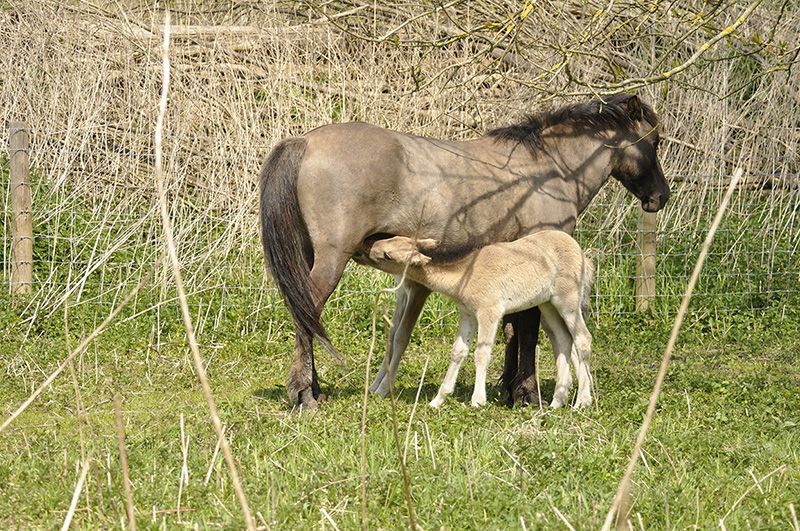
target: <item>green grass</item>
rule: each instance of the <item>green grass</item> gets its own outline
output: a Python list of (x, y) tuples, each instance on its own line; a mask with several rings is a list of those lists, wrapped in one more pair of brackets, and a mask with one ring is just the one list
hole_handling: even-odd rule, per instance
[[(601, 321), (596, 328), (593, 365), (599, 400), (591, 411), (506, 409), (496, 388), (487, 407), (476, 411), (468, 406), (473, 367), (466, 363), (454, 396), (438, 411), (426, 407), (445, 371), (451, 327), (448, 306), (439, 302), (445, 319), (428, 310), (404, 362), (398, 384), (398, 419), (404, 440), (424, 364), (429, 363), (406, 449), (415, 511), (423, 528), (515, 528), (523, 520), (529, 529), (561, 526), (555, 507), (577, 528), (597, 528), (602, 522), (641, 421), (671, 322), (648, 315)], [(155, 321), (151, 313), (115, 326), (94, 343), (76, 364), (87, 415), (83, 421), (75, 417), (75, 395), (66, 373), (0, 438), (0, 524), (4, 527), (55, 527), (63, 521), (79, 471), (81, 425), (94, 463), (74, 522), (80, 527), (120, 526), (125, 514), (111, 398), (116, 391), (123, 394), (130, 463), (139, 523), (152, 527), (186, 525), (237, 527), (243, 523), (221, 457), (213, 464), (210, 483), (204, 484), (216, 440), (192, 368), (174, 307), (163, 309), (161, 345), (149, 345)], [(800, 316), (796, 311), (780, 316), (767, 310), (745, 325), (717, 328), (691, 315), (679, 344), (645, 451), (646, 466), (640, 464), (635, 477), (635, 510), (648, 528), (714, 527), (734, 507), (724, 522), (728, 528), (787, 528), (790, 524), (789, 504), (800, 502), (800, 358)], [(320, 510), (326, 511), (342, 530), (359, 526), (360, 421), (364, 371), (370, 336), (370, 296), (354, 296), (356, 309), (326, 315), (334, 341), (348, 356), (347, 366), (338, 366), (323, 352), (318, 359), (327, 401), (312, 415), (289, 414), (283, 386), (290, 361), (291, 334), (280, 304), (266, 304), (256, 331), (243, 335), (239, 310), (253, 301), (234, 294), (226, 302), (218, 326), (207, 325), (200, 338), (221, 415), (227, 427), (252, 508), (273, 528), (329, 527)], [(66, 354), (62, 319), (35, 320), (31, 331), (7, 298), (2, 301), (2, 368), (7, 376), (0, 381), (4, 413), (17, 406)], [(392, 434), (390, 401), (371, 396), (367, 424), (367, 502), (370, 528), (403, 528), (407, 523), (400, 471)], [(179, 421), (183, 413), (188, 444), (189, 483), (183, 490), (180, 520), (176, 512), (182, 460)], [(88, 304), (74, 308), (70, 322), (85, 323), (86, 332), (103, 314)], [(553, 392), (553, 367), (547, 352), (539, 360), (545, 396)], [(779, 469), (756, 489), (752, 475), (759, 478)], [(496, 358), (491, 373), (497, 377), (501, 364)], [(73, 328), (70, 345), (81, 335)]]
[[(699, 246), (698, 231), (665, 239), (659, 270), (659, 298), (650, 314), (632, 313), (633, 242), (627, 229), (595, 242), (596, 247), (616, 250), (601, 261), (591, 326), (595, 339), (592, 364), (599, 403), (588, 411), (505, 408), (498, 388), (490, 388), (490, 404), (477, 411), (468, 406), (475, 369), (466, 362), (453, 397), (438, 411), (427, 407), (445, 371), (457, 320), (454, 305), (434, 295), (426, 306), (399, 374), (397, 411), (418, 522), (425, 528), (553, 528), (562, 526), (557, 510), (578, 530), (600, 527), (638, 430), (683, 287)], [(727, 528), (787, 529), (791, 525), (789, 505), (800, 506), (800, 316), (792, 238), (769, 242), (775, 252), (759, 254), (768, 239), (758, 238), (758, 219), (732, 215), (711, 256), (679, 341), (641, 463), (635, 475), (633, 521), (649, 528), (714, 528), (724, 516)], [(72, 379), (66, 371), (0, 438), (0, 528), (57, 527), (64, 519), (80, 470), (82, 438), (93, 465), (74, 519), (76, 527), (120, 527), (126, 519), (112, 403), (116, 391), (123, 395), (130, 465), (139, 527), (241, 527), (243, 522), (221, 456), (211, 463), (216, 440), (192, 365), (171, 288), (158, 284), (143, 291), (110, 329), (94, 342), (75, 363), (86, 415), (77, 417)], [(190, 305), (217, 401), (252, 508), (271, 528), (331, 527), (322, 510), (343, 530), (360, 524), (360, 418), (373, 305), (391, 312), (391, 295), (375, 296), (390, 280), (384, 275), (353, 267), (330, 302), (324, 318), (335, 344), (347, 355), (347, 365), (339, 366), (322, 350), (317, 361), (327, 399), (314, 414), (293, 415), (286, 406), (285, 381), (291, 359), (292, 327), (279, 297), (265, 285), (256, 241), (233, 260), (208, 258), (206, 269), (186, 269), (187, 284), (205, 289), (190, 296)], [(38, 226), (36, 283), (48, 286), (28, 300), (12, 301), (4, 288), (0, 301), (0, 414), (8, 416), (130, 289), (159, 242), (151, 236), (123, 245), (67, 299), (68, 335), (57, 295), (75, 282), (96, 245), (114, 241), (126, 228), (103, 224), (101, 214), (80, 205)], [(407, 528), (407, 511), (392, 430), (390, 401), (372, 396), (367, 419), (367, 503), (369, 528)], [(539, 369), (546, 399), (553, 393), (553, 363), (545, 340)], [(188, 476), (177, 514), (181, 457), (180, 416), (185, 418)], [(36, 202), (45, 212), (58, 197), (40, 185)], [(489, 377), (500, 376), (502, 348), (498, 343)], [(382, 355), (385, 330), (380, 326), (372, 376)], [(418, 407), (409, 425), (424, 365), (428, 363)], [(201, 225), (197, 231), (211, 239), (218, 227)], [(734, 240), (740, 252), (737, 259), (728, 253)], [(579, 237), (592, 234), (590, 217)]]

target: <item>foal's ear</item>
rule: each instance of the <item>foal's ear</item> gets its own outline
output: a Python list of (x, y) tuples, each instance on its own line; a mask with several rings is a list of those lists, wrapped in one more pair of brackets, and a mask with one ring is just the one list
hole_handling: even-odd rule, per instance
[(410, 255), (408, 262), (410, 266), (423, 266), (427, 264), (431, 261), (430, 257), (418, 251), (413, 251)]
[(421, 239), (416, 241), (416, 245), (419, 250), (424, 251), (429, 251), (434, 249), (439, 246), (440, 242), (434, 239), (427, 238), (425, 239)]
[(626, 109), (627, 113), (632, 120), (637, 121), (641, 120), (643, 117), (643, 110), (641, 102), (639, 98), (636, 94), (629, 94), (621, 103), (620, 101), (620, 106)]

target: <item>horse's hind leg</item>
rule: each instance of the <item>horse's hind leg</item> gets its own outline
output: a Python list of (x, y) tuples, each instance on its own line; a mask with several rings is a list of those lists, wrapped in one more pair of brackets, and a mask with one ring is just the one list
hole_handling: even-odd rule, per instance
[(530, 309), (510, 315), (504, 318), (504, 333), (507, 343), (505, 353), (504, 371), (501, 378), (503, 387), (508, 392), (507, 403), (510, 407), (518, 401), (525, 405), (529, 404), (538, 406), (541, 402), (540, 392), (535, 367), (536, 346), (538, 341), (541, 312), (535, 307)]
[[(320, 393), (320, 389), (315, 364), (312, 338), (304, 331), (297, 329), (295, 342), (294, 359), (290, 369), (287, 391), (291, 403), (297, 403), (308, 409), (316, 407)], [(347, 253), (332, 252), (325, 254), (316, 254), (310, 276), (313, 296), (317, 313), (321, 315), (324, 305), (340, 280), (349, 257)]]
[(385, 397), (389, 394), (390, 386), (394, 384), (399, 364), (410, 340), (411, 334), (430, 291), (422, 285), (406, 279), (401, 289), (405, 291), (402, 302), (398, 295), (398, 304), (389, 334), (388, 349), (383, 366), (376, 377), (374, 384), (377, 395)]
[(542, 404), (536, 371), (535, 359), (541, 318), (541, 311), (536, 307), (519, 313), (518, 325), (519, 345), (519, 367), (513, 391), (515, 401), (519, 400), (523, 405), (533, 405), (538, 406)]

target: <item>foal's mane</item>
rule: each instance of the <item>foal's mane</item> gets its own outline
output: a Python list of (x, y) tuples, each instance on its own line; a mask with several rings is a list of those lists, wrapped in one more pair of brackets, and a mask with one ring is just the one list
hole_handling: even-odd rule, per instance
[[(575, 127), (608, 128), (619, 128), (632, 129), (637, 121), (645, 120), (655, 128), (658, 124), (658, 118), (652, 108), (632, 94), (619, 94), (606, 98), (593, 100), (587, 103), (570, 104), (554, 110), (528, 115), (518, 123), (490, 130), (486, 135), (501, 140), (515, 141), (524, 145), (529, 151), (534, 152), (542, 146), (542, 132), (547, 128), (557, 125), (569, 125)], [(635, 98), (637, 105), (629, 105)]]

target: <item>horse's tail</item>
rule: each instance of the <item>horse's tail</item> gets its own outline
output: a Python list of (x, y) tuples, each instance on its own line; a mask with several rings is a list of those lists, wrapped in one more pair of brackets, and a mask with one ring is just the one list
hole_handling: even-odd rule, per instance
[(305, 153), (306, 138), (289, 138), (279, 143), (272, 151), (262, 166), (260, 174), (260, 210), (262, 241), (266, 264), (275, 280), (298, 329), (319, 340), (337, 358), (341, 357), (331, 343), (321, 322), (311, 291), (310, 274), (313, 263), (313, 247), (300, 208), (297, 195), (297, 183), (299, 168)]

